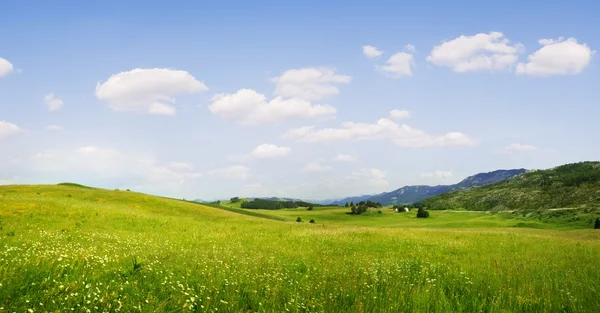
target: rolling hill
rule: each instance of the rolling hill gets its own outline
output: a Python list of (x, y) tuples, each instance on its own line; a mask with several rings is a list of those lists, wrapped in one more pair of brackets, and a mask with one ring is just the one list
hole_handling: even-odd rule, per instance
[(415, 206), (422, 206), (432, 209), (461, 209), (482, 211), (487, 210), (527, 210), (573, 208), (585, 206), (600, 206), (600, 162), (581, 162), (556, 167), (551, 169), (530, 171), (520, 175), (495, 183), (467, 190), (450, 192), (418, 202)]
[(387, 192), (376, 195), (367, 195), (355, 197), (350, 197), (332, 202), (332, 204), (344, 205), (347, 202), (356, 202), (369, 200), (387, 205), (398, 204), (407, 204), (412, 203), (452, 191), (468, 189), (472, 187), (480, 186), (504, 180), (525, 172), (525, 169), (514, 169), (510, 170), (498, 170), (486, 173), (480, 173), (466, 178), (457, 184), (449, 185), (428, 186), (424, 185), (412, 186), (406, 186), (390, 192)]

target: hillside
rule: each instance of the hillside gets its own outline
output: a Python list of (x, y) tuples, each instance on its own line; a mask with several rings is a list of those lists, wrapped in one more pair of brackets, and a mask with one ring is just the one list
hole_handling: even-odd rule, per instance
[(449, 185), (428, 186), (424, 185), (412, 186), (406, 186), (393, 191), (374, 195), (355, 197), (351, 197), (332, 202), (334, 204), (343, 205), (347, 202), (357, 202), (365, 200), (369, 200), (387, 205), (400, 204), (409, 204), (451, 191), (467, 189), (473, 187), (480, 186), (501, 181), (525, 172), (525, 169), (515, 169), (511, 170), (498, 170), (486, 173), (480, 173), (466, 178), (457, 184)]
[(564, 208), (572, 208), (584, 206), (600, 206), (600, 162), (582, 162), (555, 167), (551, 169), (530, 171), (507, 180), (467, 190), (451, 192), (424, 200), (415, 205), (424, 206), (430, 209), (445, 209), (488, 210), (530, 210)]
[[(343, 213), (346, 208), (316, 208), (312, 210), (248, 210), (207, 205), (126, 191), (108, 190), (68, 184), (36, 186), (0, 186), (0, 311), (15, 312), (372, 312), (586, 312), (600, 308), (600, 299), (591, 290), (600, 288), (600, 232), (591, 229), (559, 230), (550, 225), (534, 224), (548, 229), (540, 230), (526, 228), (518, 221), (476, 212), (433, 212), (431, 218), (423, 220), (390, 211), (354, 216)], [(299, 212), (317, 220), (316, 224), (294, 222)]]

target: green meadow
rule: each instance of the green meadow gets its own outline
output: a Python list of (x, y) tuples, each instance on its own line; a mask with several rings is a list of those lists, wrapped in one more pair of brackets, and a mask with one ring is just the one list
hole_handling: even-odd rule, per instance
[(415, 212), (395, 213), (385, 208), (357, 216), (346, 214), (347, 208), (290, 209), (273, 211), (213, 207), (196, 203), (151, 196), (128, 191), (114, 191), (70, 185), (0, 186), (0, 312), (475, 312), (600, 312), (600, 234), (598, 230), (476, 212), (433, 211), (429, 219), (416, 219)]

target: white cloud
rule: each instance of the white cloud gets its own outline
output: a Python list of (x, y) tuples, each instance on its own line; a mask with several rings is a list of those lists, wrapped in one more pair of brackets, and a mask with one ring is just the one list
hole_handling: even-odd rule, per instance
[(56, 96), (52, 93), (48, 94), (44, 98), (45, 103), (49, 110), (50, 111), (55, 111), (60, 110), (63, 106), (64, 105), (63, 101), (55, 97)]
[(64, 129), (61, 126), (57, 125), (48, 125), (46, 128), (46, 130), (53, 131), (58, 131)]
[(489, 34), (481, 33), (471, 36), (462, 35), (455, 39), (443, 43), (434, 47), (427, 59), (431, 63), (437, 66), (448, 67), (452, 68), (456, 72), (462, 72), (491, 70), (502, 70), (510, 68), (517, 60), (519, 54), (523, 48), (521, 44), (510, 45), (508, 39), (500, 32), (490, 32)]
[(138, 68), (127, 72), (123, 72), (113, 75), (104, 83), (98, 83), (96, 90), (96, 94), (97, 98), (108, 103), (109, 107), (115, 111), (128, 111), (164, 115), (174, 115), (177, 111), (172, 105), (176, 100), (174, 96), (179, 94), (192, 93), (208, 90), (208, 88), (203, 82), (198, 80), (186, 71), (166, 69), (167, 68), (142, 69)]
[(449, 178), (453, 176), (453, 173), (450, 171), (442, 171), (438, 170), (438, 171), (422, 173), (419, 175), (424, 178), (431, 178), (442, 179)]
[(352, 155), (346, 154), (339, 154), (333, 158), (333, 161), (340, 162), (354, 162), (358, 161), (358, 158)]
[(540, 76), (578, 74), (589, 65), (592, 55), (596, 53), (588, 47), (585, 43), (579, 44), (575, 38), (560, 38), (556, 40), (552, 39), (542, 39), (538, 42), (544, 47), (528, 56), (528, 63), (519, 63), (516, 68), (517, 74), (523, 75)]
[(328, 105), (315, 105), (306, 100), (296, 98), (290, 99), (284, 99), (281, 97), (277, 97), (267, 103), (265, 96), (250, 89), (242, 89), (233, 94), (221, 94), (215, 95), (212, 99), (212, 104), (208, 107), (212, 114), (218, 115), (225, 119), (235, 121), (243, 125), (248, 126), (271, 123), (279, 123), (287, 120), (296, 119), (313, 119), (322, 120), (329, 119), (335, 116), (337, 110), (333, 107)]
[(273, 158), (288, 156), (291, 152), (291, 148), (287, 147), (279, 146), (272, 144), (261, 144), (254, 149), (250, 154), (252, 157), (260, 159)]
[(409, 111), (403, 110), (399, 110), (395, 109), (391, 111), (390, 110), (389, 117), (392, 119), (406, 119), (411, 117), (411, 115)]
[(507, 146), (502, 149), (501, 152), (508, 153), (522, 152), (529, 151), (533, 151), (538, 150), (538, 148), (532, 145), (523, 144), (519, 143), (514, 143), (512, 144)]
[(416, 48), (415, 46), (411, 44), (406, 44), (408, 45), (405, 45), (404, 49), (407, 51), (412, 52), (416, 52)]
[(412, 76), (412, 72), (411, 67), (414, 67), (413, 55), (405, 52), (398, 52), (390, 57), (387, 61), (387, 64), (382, 66), (377, 66), (378, 69), (384, 72), (391, 74), (396, 77)]
[(24, 130), (20, 128), (16, 125), (5, 121), (0, 121), (0, 140), (3, 139), (13, 136), (20, 133), (24, 131)]
[(301, 68), (288, 70), (279, 77), (271, 79), (276, 85), (275, 95), (285, 98), (295, 98), (309, 100), (317, 100), (327, 98), (339, 94), (339, 90), (334, 84), (346, 84), (351, 82), (352, 78), (349, 76), (336, 74), (333, 69), (325, 68)]
[(194, 167), (190, 164), (184, 162), (174, 161), (168, 164), (169, 167), (174, 170), (192, 170), (193, 168)]
[(383, 51), (377, 49), (376, 47), (368, 45), (366, 45), (362, 47), (363, 54), (367, 57), (371, 59), (377, 58), (383, 54)]
[(386, 173), (382, 170), (374, 168), (364, 169), (350, 174), (345, 179), (352, 181), (358, 181), (366, 185), (369, 185), (375, 187), (384, 187), (390, 184), (388, 182), (386, 179)]
[(240, 165), (231, 166), (226, 168), (216, 169), (209, 172), (209, 175), (222, 179), (235, 180), (244, 180), (250, 177), (250, 168)]
[(0, 58), (0, 77), (5, 76), (13, 72), (14, 72), (14, 68), (12, 64), (7, 60), (2, 58)]
[(322, 165), (316, 162), (311, 162), (306, 165), (306, 166), (303, 170), (303, 171), (310, 172), (326, 172), (333, 171), (333, 168), (329, 167), (331, 166)]
[(316, 129), (312, 126), (305, 127), (288, 130), (283, 136), (283, 138), (312, 143), (324, 142), (358, 140), (372, 140), (385, 139), (390, 140), (400, 147), (411, 148), (458, 146), (472, 146), (479, 143), (467, 135), (460, 132), (449, 132), (445, 134), (437, 136), (430, 135), (418, 129), (416, 129), (404, 124), (400, 125), (388, 118), (381, 118), (375, 124), (348, 122), (343, 123), (341, 128), (332, 128)]

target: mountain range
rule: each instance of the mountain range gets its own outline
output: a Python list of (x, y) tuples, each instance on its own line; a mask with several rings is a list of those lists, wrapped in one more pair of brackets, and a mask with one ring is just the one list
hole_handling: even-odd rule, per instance
[(331, 204), (343, 205), (347, 202), (357, 202), (370, 200), (385, 205), (404, 204), (408, 204), (416, 202), (435, 196), (453, 191), (464, 190), (474, 187), (481, 186), (502, 181), (515, 176), (526, 172), (526, 169), (513, 169), (509, 170), (498, 170), (485, 173), (481, 173), (468, 177), (456, 184), (450, 185), (445, 185), (429, 186), (425, 185), (407, 186), (400, 188), (390, 192), (386, 192), (375, 195), (365, 195), (345, 198), (329, 202)]

